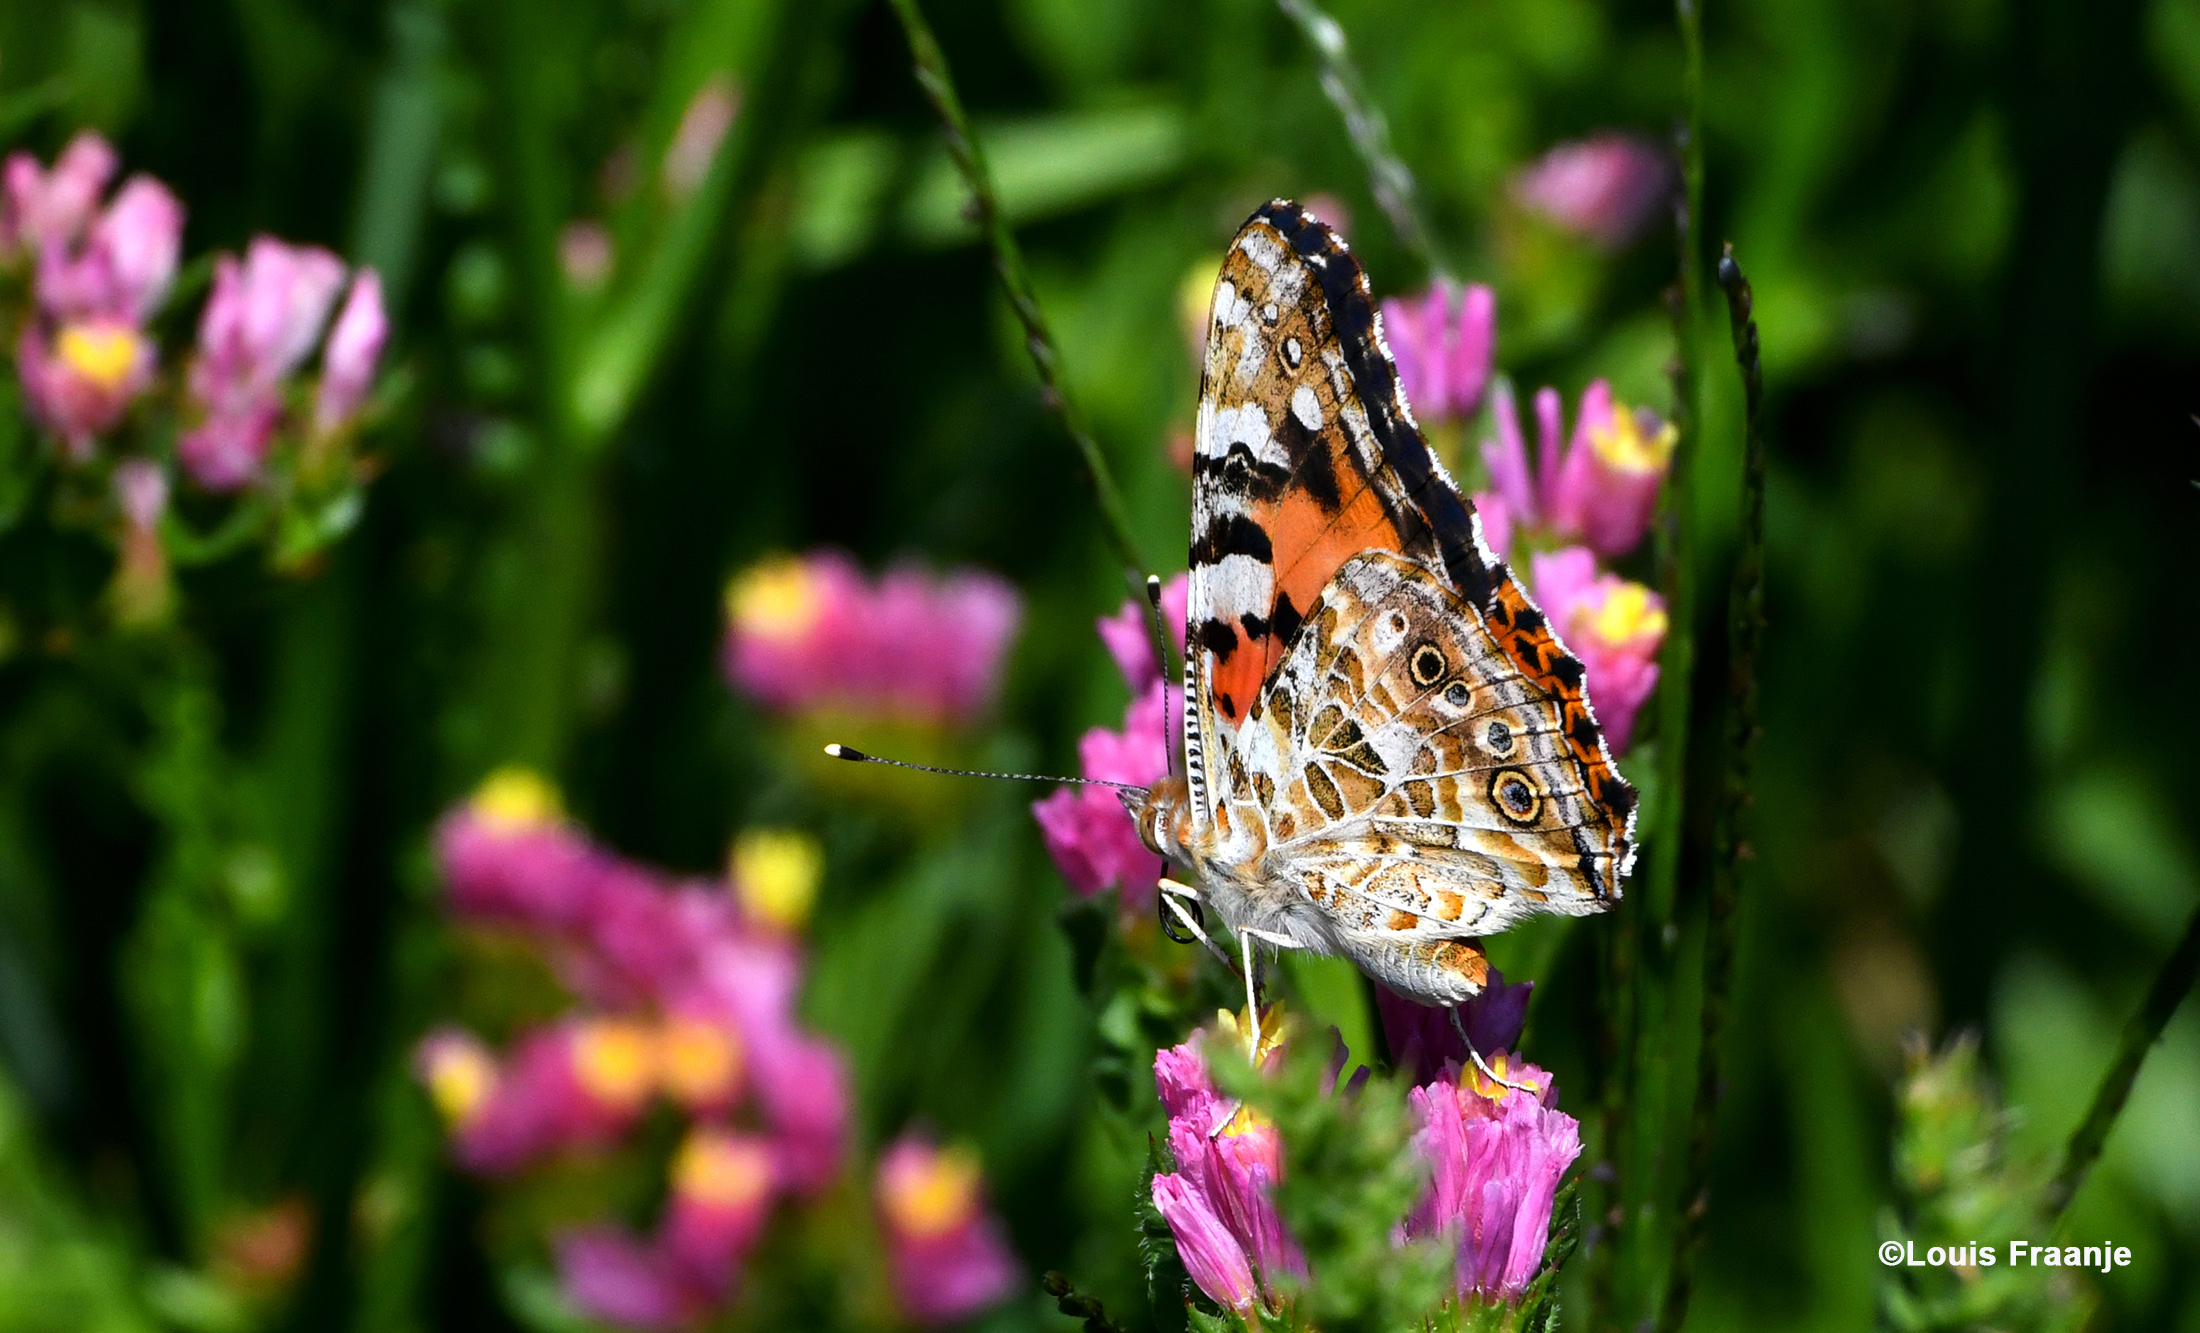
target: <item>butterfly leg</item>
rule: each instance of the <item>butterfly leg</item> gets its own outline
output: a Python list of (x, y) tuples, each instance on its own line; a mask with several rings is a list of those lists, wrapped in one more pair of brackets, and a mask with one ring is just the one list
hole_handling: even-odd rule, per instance
[(1511, 1089), (1533, 1093), (1537, 1091), (1534, 1087), (1508, 1080), (1495, 1073), (1485, 1061), (1466, 1032), (1456, 1004), (1445, 1006), (1455, 1031), (1460, 1038), (1476, 1068), (1490, 1081)]
[[(1191, 939), (1202, 945), (1226, 967), (1236, 972), (1238, 966), (1205, 932), (1196, 909), (1200, 899), (1196, 889), (1170, 878), (1163, 878), (1158, 881), (1164, 923), (1172, 917), (1191, 932)], [(1193, 910), (1187, 910), (1183, 902), (1193, 903)]]
[(1280, 950), (1301, 947), (1290, 937), (1244, 926), (1239, 932), (1241, 947), (1245, 962), (1245, 975), (1250, 1023), (1251, 1056), (1257, 1063), (1260, 1040), (1259, 1005), (1257, 993), (1257, 976), (1252, 948), (1256, 939)]

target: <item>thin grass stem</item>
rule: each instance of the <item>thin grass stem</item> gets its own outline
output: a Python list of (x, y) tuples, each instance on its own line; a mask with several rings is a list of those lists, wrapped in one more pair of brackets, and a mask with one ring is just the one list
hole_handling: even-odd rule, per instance
[(1279, 8), (1297, 26), (1315, 52), (1320, 65), (1319, 81), (1325, 94), (1341, 114), (1352, 145), (1367, 170), (1371, 191), (1401, 244), (1428, 267), (1435, 279), (1446, 280), (1452, 275), (1422, 214), (1415, 178), (1391, 145), (1387, 122), (1366, 91), (1341, 24), (1309, 0), (1278, 0)]
[(1000, 208), (983, 149), (969, 121), (938, 40), (914, 0), (890, 0), (912, 51), (915, 79), (940, 120), (948, 152), (971, 194), (970, 213), (991, 247), (996, 274), (1025, 335), (1025, 345), (1040, 380), (1042, 402), (1057, 416), (1082, 458), (1098, 503), (1104, 534), (1136, 588), (1148, 566), (1139, 557), (1120, 492), (1106, 460), (1064, 386), (1058, 348), (1046, 322), (1014, 234)]
[(2059, 1217), (2073, 1199), (2102, 1148), (2126, 1102), (2145, 1059), (2172, 1015), (2191, 991), (2200, 972), (2200, 911), (2196, 911), (2175, 949), (2159, 971), (2142, 1005), (2124, 1027), (2116, 1056), (2097, 1089), (2088, 1113), (2073, 1133), (2066, 1148), (2063, 1165), (2046, 1190), (2046, 1200), (2050, 1217)]
[(1709, 1202), (1709, 1178), (1723, 1071), (1722, 1042), (1731, 992), (1741, 865), (1752, 857), (1743, 822), (1751, 799), (1752, 758), (1759, 727), (1757, 664), (1765, 630), (1763, 519), (1766, 457), (1762, 420), (1762, 377), (1758, 330), (1753, 318), (1753, 293), (1727, 244), (1716, 275), (1725, 294), (1735, 355), (1745, 392), (1745, 426), (1739, 543), (1728, 599), (1729, 635), (1723, 780), (1714, 833), (1703, 970), (1699, 1047), (1687, 1162), (1673, 1242), (1671, 1268), (1658, 1328), (1677, 1333), (1685, 1317)]

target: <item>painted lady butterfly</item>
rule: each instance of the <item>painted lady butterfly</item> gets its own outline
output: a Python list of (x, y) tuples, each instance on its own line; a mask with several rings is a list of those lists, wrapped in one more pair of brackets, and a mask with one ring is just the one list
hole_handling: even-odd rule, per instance
[(1631, 865), (1635, 792), (1616, 772), (1584, 692), (1584, 670), (1482, 536), (1479, 518), (1425, 445), (1402, 393), (1363, 269), (1328, 226), (1281, 199), (1257, 211), (1231, 243), (1213, 295), (1196, 437), (1186, 664), (1185, 772), (1124, 797), (1148, 846), (1189, 872), (1194, 884), (1164, 888), (1212, 906), (1242, 939), (1345, 956), (1393, 990), (1428, 1003), (1454, 1004), (1481, 992), (1489, 967), (1476, 941), (1535, 913), (1592, 914), (1612, 908)]

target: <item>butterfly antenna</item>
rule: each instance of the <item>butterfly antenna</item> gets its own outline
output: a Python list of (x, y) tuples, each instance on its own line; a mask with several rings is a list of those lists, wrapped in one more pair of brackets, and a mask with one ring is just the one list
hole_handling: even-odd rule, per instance
[[(1161, 611), (1162, 582), (1157, 575), (1148, 574), (1145, 583), (1148, 617), (1156, 651), (1156, 660), (1165, 685), (1174, 676), (1165, 621)], [(1175, 773), (1175, 739), (1167, 736), (1167, 710), (1164, 706), (1164, 742), (1166, 770), (1172, 777)], [(1166, 704), (1167, 693), (1165, 689), (1164, 700)]]
[(884, 765), (941, 775), (1044, 783), (1105, 786), (1121, 790), (1144, 792), (1146, 788), (1136, 784), (1066, 776), (969, 770), (934, 766), (879, 757), (836, 742), (823, 747), (827, 756), (849, 762)]

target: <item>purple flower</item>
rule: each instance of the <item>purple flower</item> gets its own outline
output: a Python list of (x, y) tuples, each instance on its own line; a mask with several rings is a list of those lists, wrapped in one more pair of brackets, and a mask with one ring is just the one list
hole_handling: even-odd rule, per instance
[(314, 430), (325, 435), (347, 424), (357, 413), (371, 385), (377, 363), (388, 334), (379, 275), (372, 267), (356, 271), (347, 297), (332, 326), (323, 349), (322, 373), (316, 396)]
[[(1088, 896), (1114, 886), (1123, 890), (1122, 910), (1142, 912), (1151, 902), (1161, 862), (1142, 842), (1135, 823), (1112, 788), (1091, 786), (1064, 787), (1035, 802), (1032, 808), (1050, 856), (1075, 893)], [(1165, 776), (1167, 747), (1173, 734), (1166, 724), (1181, 709), (1181, 691), (1156, 679), (1143, 695), (1131, 701), (1120, 733), (1102, 728), (1089, 729), (1080, 742), (1080, 769), (1085, 778), (1147, 786)]]
[(1618, 249), (1636, 237), (1671, 200), (1677, 180), (1670, 156), (1662, 147), (1637, 135), (1610, 132), (1556, 146), (1514, 178), (1513, 191), (1523, 203), (1561, 226), (1584, 235), (1608, 249)]
[[(1397, 1070), (1418, 1085), (1444, 1075), (1447, 1071), (1472, 1063), (1446, 1008), (1419, 1004), (1378, 985), (1375, 994), (1387, 1045)], [(1506, 984), (1500, 971), (1490, 969), (1483, 993), (1459, 1006), (1459, 1017), (1477, 1051), (1487, 1055), (1516, 1048), (1535, 983)]]
[(1407, 1221), (1408, 1236), (1448, 1236), (1457, 1247), (1456, 1282), (1458, 1293), (1491, 1301), (1517, 1301), (1541, 1266), (1557, 1184), (1581, 1151), (1578, 1122), (1551, 1106), (1552, 1089), (1548, 1074), (1498, 1053), (1490, 1063), (1505, 1078), (1530, 1084), (1536, 1092), (1512, 1090), (1486, 1081), (1472, 1068), (1414, 1089), (1408, 1101), (1419, 1125), (1413, 1147), (1431, 1169), (1430, 1193)]
[(1534, 595), (1570, 651), (1584, 663), (1586, 693), (1615, 755), (1626, 751), (1638, 711), (1654, 690), (1660, 673), (1656, 658), (1668, 627), (1663, 599), (1642, 585), (1597, 570), (1594, 556), (1587, 548), (1573, 547), (1532, 557)]
[(968, 723), (986, 708), (997, 693), (1002, 662), (1022, 616), (1018, 596), (1003, 579), (970, 569), (935, 577), (911, 568), (891, 571), (875, 582), (866, 579), (851, 560), (837, 552), (819, 551), (805, 557), (771, 559), (739, 575), (728, 589), (724, 667), (729, 680), (769, 709), (787, 713), (833, 708), (865, 716), (908, 719), (931, 724)]
[(451, 1114), (452, 1154), (465, 1169), (489, 1176), (510, 1175), (554, 1154), (612, 1143), (633, 1125), (655, 1087), (654, 1033), (627, 1020), (591, 1019), (557, 1023), (522, 1036), (509, 1056), (484, 1080), (471, 1065), (476, 1055), (440, 1033), (423, 1044), (418, 1064), (432, 1094)]
[(905, 1135), (889, 1149), (879, 1166), (876, 1191), (878, 1209), (884, 1228), (896, 1302), (903, 1316), (920, 1325), (937, 1326), (957, 1322), (1001, 1302), (1021, 1283), (1021, 1270), (996, 1219), (986, 1207), (976, 1158), (963, 1149), (939, 1149), (919, 1138)]
[(555, 1246), (561, 1287), (570, 1304), (598, 1319), (638, 1329), (671, 1331), (689, 1326), (706, 1312), (711, 1302), (688, 1278), (679, 1263), (662, 1247), (609, 1228), (585, 1228), (564, 1233)]
[(1381, 304), (1382, 331), (1397, 365), (1400, 382), (1417, 417), (1427, 421), (1469, 418), (1479, 409), (1490, 379), (1494, 354), (1495, 295), (1490, 287), (1478, 284), (1462, 289), (1443, 281), (1418, 298), (1384, 300)]
[[(1305, 1276), (1306, 1260), (1278, 1214), (1271, 1194), (1283, 1173), (1282, 1146), (1275, 1127), (1246, 1107), (1215, 1092), (1201, 1047), (1215, 1035), (1199, 1032), (1188, 1043), (1156, 1053), (1155, 1082), (1169, 1119), (1168, 1138), (1178, 1170), (1153, 1178), (1154, 1202), (1170, 1226), (1188, 1275), (1215, 1301), (1242, 1312), (1281, 1275)], [(1283, 1023), (1266, 1024), (1263, 1059), (1277, 1053)]]
[(192, 396), (206, 414), (202, 424), (179, 439), (178, 454), (184, 468), (202, 488), (217, 493), (239, 490), (257, 475), (282, 411), (281, 384), (311, 353), (343, 278), (344, 267), (335, 255), (318, 247), (289, 245), (265, 235), (253, 238), (242, 264), (227, 254), (217, 260), (214, 287), (200, 318), (197, 355), (188, 378)]
[(1206, 1195), (1179, 1174), (1155, 1175), (1151, 1188), (1156, 1209), (1169, 1226), (1185, 1271), (1200, 1289), (1219, 1304), (1242, 1315), (1251, 1315), (1262, 1296), (1243, 1246), (1215, 1212)]
[(1485, 534), (1501, 555), (1520, 527), (1541, 527), (1560, 539), (1583, 541), (1601, 555), (1617, 556), (1633, 549), (1647, 532), (1677, 438), (1676, 428), (1648, 409), (1630, 409), (1612, 397), (1607, 381), (1597, 380), (1584, 390), (1571, 442), (1562, 448), (1563, 408), (1557, 391), (1544, 387), (1535, 397), (1538, 437), (1532, 469), (1511, 392), (1500, 384), (1495, 403), (1495, 434), (1482, 445), (1504, 531), (1485, 513)]
[[(1162, 680), (1162, 669), (1156, 658), (1156, 648), (1148, 609), (1140, 600), (1126, 600), (1115, 614), (1097, 619), (1095, 627), (1109, 653), (1113, 656), (1135, 697)], [(1164, 585), (1160, 599), (1163, 624), (1173, 644), (1180, 646), (1185, 642), (1189, 581), (1188, 574), (1179, 574)]]

